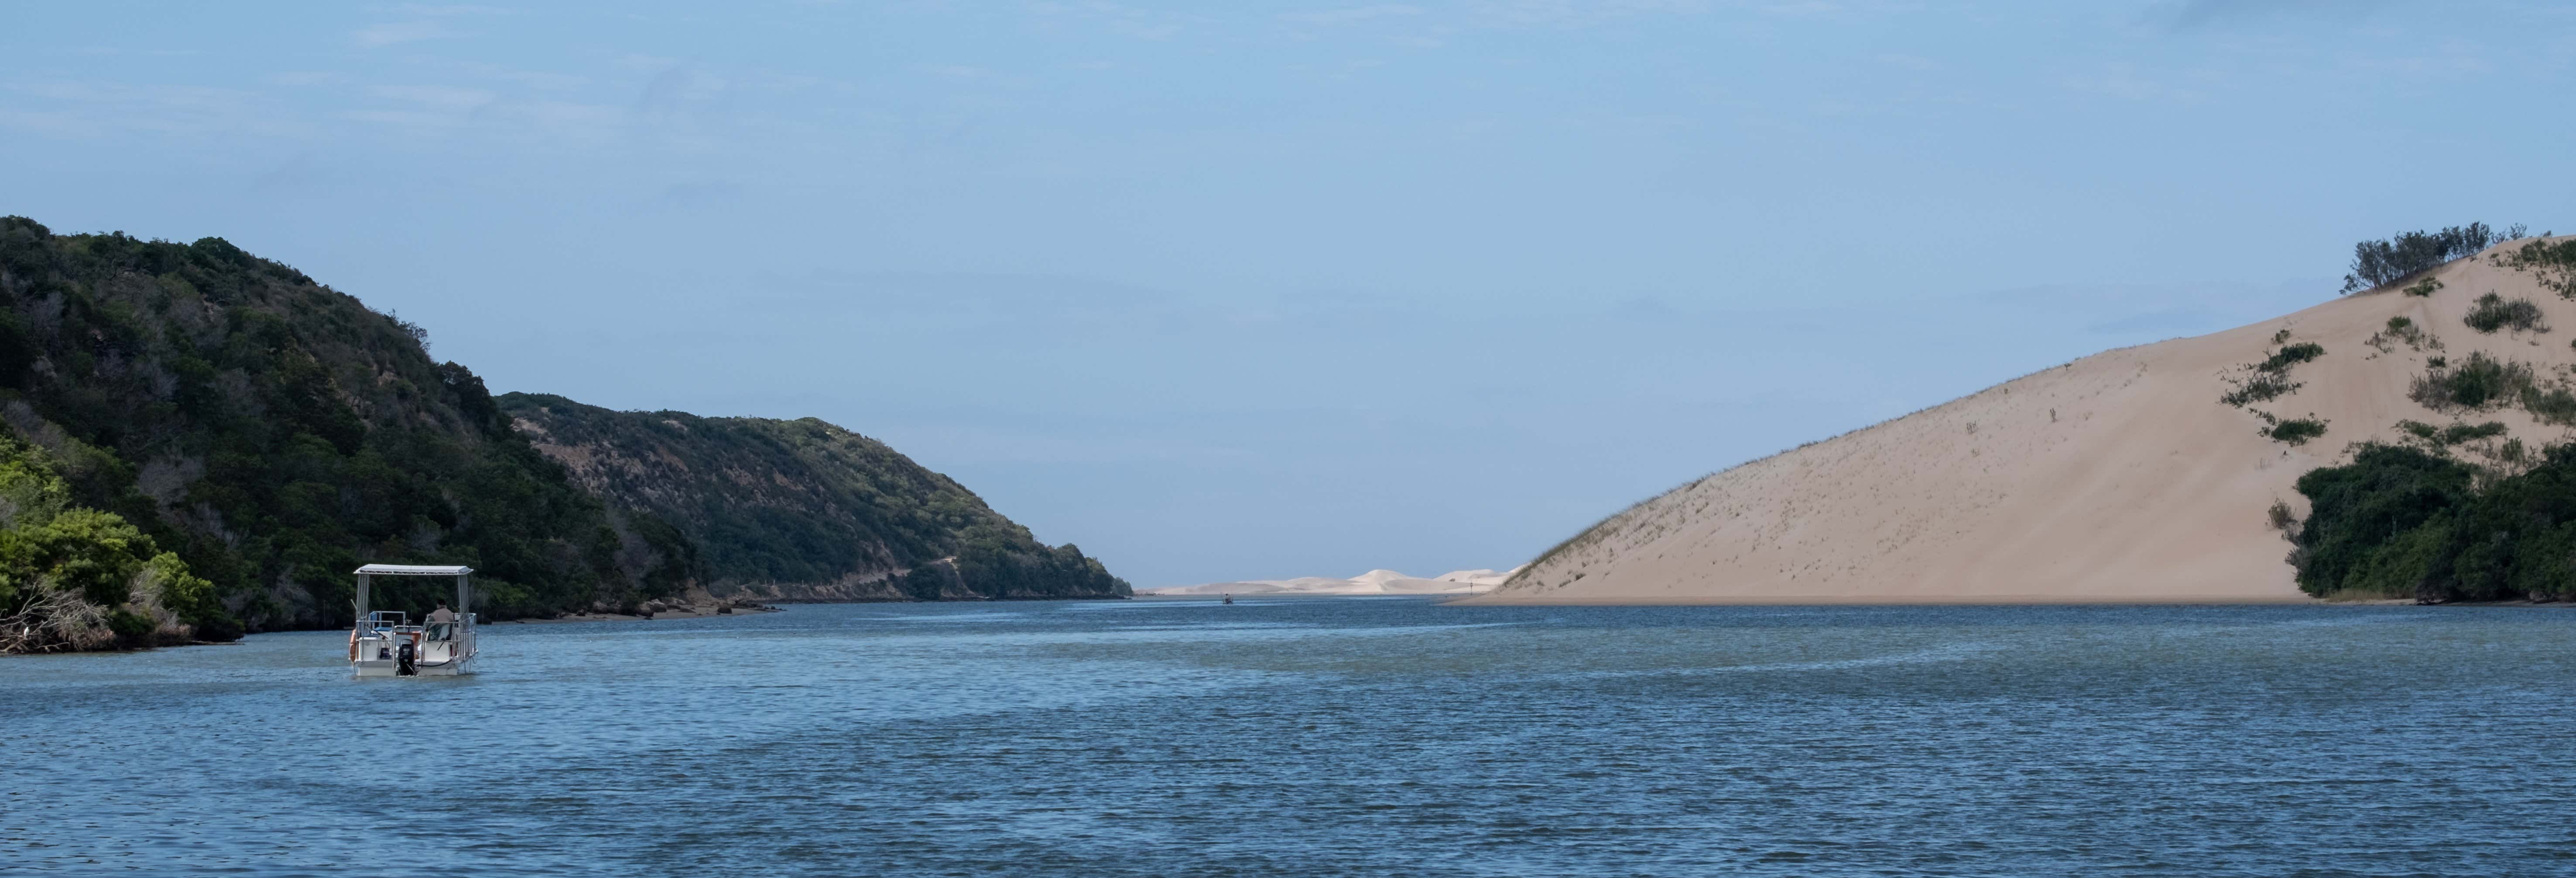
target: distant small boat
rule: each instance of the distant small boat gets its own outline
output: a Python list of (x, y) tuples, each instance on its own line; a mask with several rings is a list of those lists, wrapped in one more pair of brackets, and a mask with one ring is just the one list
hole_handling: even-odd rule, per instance
[[(470, 607), (470, 567), (369, 564), (358, 569), (355, 603), (357, 621), (349, 637), (349, 659), (358, 676), (462, 675), (478, 653), (475, 632), (476, 614), (464, 611)], [(422, 625), (411, 625), (406, 612), (368, 609), (373, 576), (453, 576), (456, 580), (456, 610), (434, 611)]]
[(1234, 602), (1230, 594), (1223, 595), (1222, 603), (1228, 605), (1234, 604)]

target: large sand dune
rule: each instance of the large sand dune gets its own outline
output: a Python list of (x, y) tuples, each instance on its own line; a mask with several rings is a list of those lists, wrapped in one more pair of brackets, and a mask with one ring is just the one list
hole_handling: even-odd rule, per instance
[[(2459, 364), (2474, 350), (2530, 364), (2547, 379), (2575, 362), (2576, 306), (2487, 258), (2508, 245), (2434, 271), (2443, 288), (2427, 298), (2388, 289), (2338, 298), (2279, 319), (2203, 336), (2110, 351), (2036, 373), (1924, 411), (1707, 476), (1617, 514), (1557, 548), (1475, 603), (1873, 603), (2301, 602), (2282, 536), (2267, 524), (2266, 510), (2279, 499), (2306, 513), (2292, 483), (2310, 469), (2347, 460), (2352, 442), (2398, 439), (2397, 421), (2451, 422), (2407, 397), (2409, 384), (2435, 355)], [(2300, 390), (2253, 407), (2288, 419), (2313, 414), (2330, 422), (2328, 434), (2296, 448), (2265, 437), (2254, 413), (2219, 402), (2233, 378), (2280, 347), (2274, 336), (2286, 328), (2290, 343), (2315, 342), (2327, 353), (2288, 372)], [(2536, 303), (2559, 332), (2478, 333), (2462, 322), (2476, 297), (2491, 291)], [(2569, 433), (2513, 408), (2467, 416), (2472, 422), (2499, 421), (2532, 446), (2567, 440)], [(2368, 342), (2396, 316), (2406, 316), (2438, 338), (2443, 350), (2378, 349)]]

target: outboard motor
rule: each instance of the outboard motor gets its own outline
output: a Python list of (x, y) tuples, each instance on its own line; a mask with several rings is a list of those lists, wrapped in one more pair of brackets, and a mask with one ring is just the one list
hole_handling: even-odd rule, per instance
[(416, 646), (407, 640), (399, 644), (396, 671), (397, 676), (410, 676), (417, 675), (416, 660)]

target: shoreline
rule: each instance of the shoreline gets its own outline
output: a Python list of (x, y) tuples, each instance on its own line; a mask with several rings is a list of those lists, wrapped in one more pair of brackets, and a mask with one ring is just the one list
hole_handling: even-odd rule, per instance
[(648, 616), (605, 613), (568, 614), (560, 617), (541, 619), (515, 619), (483, 624), (490, 625), (540, 624), (555, 624), (588, 622), (650, 621), (713, 618), (724, 616), (740, 616), (784, 612), (778, 607), (763, 606), (756, 608), (735, 607), (731, 613), (714, 611), (661, 611)]
[(1490, 600), (1481, 595), (1441, 602), (1445, 606), (1497, 607), (1640, 606), (1698, 607), (1719, 606), (1776, 607), (1836, 607), (1859, 606), (1898, 607), (2037, 606), (2057, 607), (2164, 606), (2376, 606), (2475, 607), (2576, 607), (2576, 602), (2516, 600), (2504, 601), (2467, 601), (2424, 604), (2410, 598), (2335, 599), (2309, 598), (2302, 600), (2223, 598), (2144, 598), (2132, 600), (2103, 599), (2097, 600), (1983, 598), (1894, 600), (1870, 598), (1792, 597), (1752, 597), (1712, 600), (1627, 599), (1539, 600), (1518, 599)]

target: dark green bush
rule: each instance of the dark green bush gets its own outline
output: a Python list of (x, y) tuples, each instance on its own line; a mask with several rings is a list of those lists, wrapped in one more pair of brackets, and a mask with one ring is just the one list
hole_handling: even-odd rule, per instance
[[(2292, 366), (2313, 360), (2326, 352), (2320, 345), (2312, 342), (2284, 346), (2261, 362), (2246, 367), (2246, 375), (2233, 380), (2232, 389), (2220, 398), (2224, 404), (2241, 407), (2253, 402), (2266, 401), (2294, 392), (2302, 385), (2288, 380), (2287, 373)], [(2276, 342), (2286, 337), (2287, 329), (2274, 337)]]
[(2278, 372), (2257, 370), (2237, 382), (2230, 391), (2222, 395), (2221, 401), (2228, 405), (2242, 407), (2253, 402), (2268, 401), (2296, 391), (2302, 385), (2288, 380), (2286, 376)]
[(2309, 418), (2281, 420), (2262, 431), (2266, 437), (2295, 446), (2304, 444), (2308, 440), (2323, 435), (2326, 431), (2327, 421), (2311, 417)]
[(2542, 313), (2535, 303), (2522, 299), (2505, 300), (2497, 293), (2491, 292), (2478, 298), (2463, 320), (2467, 325), (2482, 333), (2491, 333), (2507, 328), (2519, 331), (2547, 331), (2547, 327), (2540, 325)]
[(2291, 366), (2313, 360), (2323, 355), (2326, 351), (2317, 343), (2301, 343), (2283, 347), (2256, 366), (2257, 369), (2274, 372), (2284, 372)]
[(2403, 343), (2411, 349), (2420, 351), (2427, 348), (2440, 349), (2441, 344), (2406, 316), (2390, 317), (2385, 328), (2371, 336), (2365, 343), (2383, 352), (2392, 352), (2397, 343)]
[(2461, 443), (2504, 435), (2507, 431), (2506, 425), (2500, 422), (2489, 422), (2473, 425), (2462, 422), (2455, 422), (2446, 426), (2437, 426), (2414, 420), (2401, 420), (2395, 425), (2397, 429), (2419, 440), (2438, 452)]
[(2576, 394), (2563, 386), (2544, 389), (2536, 387), (2525, 389), (2522, 395), (2522, 405), (2526, 410), (2545, 423), (2564, 425), (2576, 425)]
[(2529, 366), (2516, 362), (2495, 360), (2480, 352), (2473, 352), (2464, 363), (2455, 368), (2448, 368), (2437, 358), (2427, 373), (2415, 379), (2409, 391), (2409, 397), (2435, 411), (2475, 410), (2518, 402), (2524, 392), (2533, 387), (2533, 377)]
[(2474, 440), (2504, 435), (2508, 429), (2503, 423), (2491, 421), (2476, 425), (2470, 425), (2463, 423), (2453, 423), (2442, 430), (2441, 439), (2444, 444), (2453, 445)]
[(2395, 446), (2367, 445), (2345, 466), (2321, 468), (2302, 475), (2295, 488), (2310, 501), (2311, 512), (2301, 524), (2294, 559), (2302, 589), (2320, 597), (2340, 591), (2412, 596), (2430, 560), (2413, 557), (2401, 538), (2447, 516), (2470, 495), (2472, 468), (2425, 451)]

